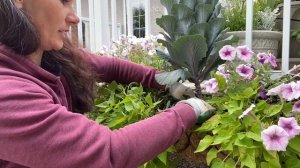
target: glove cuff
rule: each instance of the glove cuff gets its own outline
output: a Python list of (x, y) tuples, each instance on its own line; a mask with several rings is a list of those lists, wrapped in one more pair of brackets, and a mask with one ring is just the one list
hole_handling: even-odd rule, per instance
[(179, 103), (184, 103), (188, 104), (193, 107), (194, 110), (197, 117), (203, 116), (207, 113), (209, 113), (215, 110), (216, 109), (204, 101), (198, 98), (190, 98), (190, 99), (179, 101)]

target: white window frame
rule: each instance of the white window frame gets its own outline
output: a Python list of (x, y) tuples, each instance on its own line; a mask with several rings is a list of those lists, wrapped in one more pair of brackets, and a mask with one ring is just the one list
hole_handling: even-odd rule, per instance
[[(127, 14), (126, 24), (128, 29), (127, 31), (127, 35), (133, 35), (133, 15), (132, 11), (131, 0), (125, 0), (126, 2), (126, 16)], [(151, 31), (150, 30), (151, 26), (150, 25), (150, 0), (144, 0), (145, 8), (145, 36), (149, 36)]]
[(85, 21), (89, 23), (89, 34), (90, 36), (88, 37), (89, 41), (89, 49), (93, 52), (95, 52), (97, 47), (96, 48), (95, 32), (96, 28), (94, 8), (95, 6), (95, 0), (88, 0), (89, 16), (90, 17), (82, 17), (82, 10), (81, 2), (84, 0), (76, 0), (76, 8), (77, 14), (80, 19), (80, 21), (78, 25), (78, 40), (81, 42), (83, 42), (82, 22)]

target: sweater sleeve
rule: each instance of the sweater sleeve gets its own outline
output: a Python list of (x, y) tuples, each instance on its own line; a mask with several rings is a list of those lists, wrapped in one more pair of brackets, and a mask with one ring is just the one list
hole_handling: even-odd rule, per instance
[(0, 107), (1, 111), (0, 120), (0, 159), (29, 167), (58, 168), (80, 168), (84, 167), (93, 168), (131, 168), (136, 167), (149, 160), (163, 151), (176, 142), (185, 130), (189, 127), (197, 120), (194, 111), (189, 105), (183, 104), (178, 104), (173, 107), (145, 120), (127, 126), (118, 130), (112, 131), (106, 127), (88, 119), (83, 115), (70, 112), (63, 106), (54, 103), (51, 94), (33, 84), (8, 79), (4, 80), (0, 83), (0, 88), (5, 88), (5, 92), (0, 92)]
[(114, 80), (117, 82), (124, 84), (128, 84), (132, 82), (135, 82), (140, 83), (145, 87), (152, 88), (163, 89), (166, 87), (161, 85), (160, 85), (156, 82), (155, 78), (155, 74), (159, 72), (158, 71), (150, 67), (148, 67), (124, 60), (115, 57), (103, 56), (99, 56), (83, 51), (82, 50), (83, 55), (88, 62), (91, 66), (93, 71), (99, 76), (99, 81), (104, 82), (111, 82)]

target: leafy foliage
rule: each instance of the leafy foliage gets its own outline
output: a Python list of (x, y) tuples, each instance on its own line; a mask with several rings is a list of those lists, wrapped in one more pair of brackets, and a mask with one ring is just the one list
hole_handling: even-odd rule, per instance
[[(219, 91), (206, 100), (217, 108), (217, 113), (196, 130), (199, 133), (207, 135), (199, 142), (196, 152), (208, 151), (207, 156), (207, 162), (212, 168), (229, 167), (246, 167), (253, 168), (260, 167), (262, 168), (267, 167), (278, 168), (297, 167), (300, 163), (300, 153), (299, 149), (300, 139), (299, 135), (290, 140), (286, 151), (277, 151), (267, 150), (264, 140), (262, 137), (262, 131), (272, 125), (276, 125), (278, 121), (279, 117), (294, 117), (299, 120), (299, 113), (293, 113), (291, 102), (275, 96), (262, 95), (261, 90), (267, 90), (284, 82), (292, 81), (294, 79), (286, 77), (279, 80), (271, 80), (271, 61), (267, 60), (268, 53), (265, 58), (261, 57), (252, 57), (251, 62), (246, 62), (240, 59), (236, 59), (225, 64), (215, 73), (211, 75), (217, 80)], [(251, 65), (248, 67), (254, 69), (251, 73), (251, 78), (246, 78), (240, 73), (246, 73), (246, 71), (240, 72), (237, 70), (240, 64)]]
[[(88, 114), (89, 118), (99, 123), (107, 126), (111, 129), (118, 129), (123, 127), (129, 124), (134, 123), (152, 116), (159, 112), (161, 108), (165, 109), (170, 103), (167, 99), (165, 93), (154, 91), (149, 89), (145, 90), (142, 86), (135, 83), (126, 86), (113, 82), (109, 84), (99, 85), (99, 92), (98, 96), (95, 101), (96, 106), (94, 111)], [(169, 163), (167, 157), (169, 152), (174, 152), (173, 146), (171, 148), (164, 152), (159, 155), (151, 161), (147, 162), (144, 166), (140, 166), (145, 168), (156, 167), (165, 168), (163, 167), (168, 167)], [(162, 102), (161, 98), (165, 99), (162, 104)]]
[(184, 72), (178, 73), (167, 72), (157, 75), (158, 82), (162, 84), (171, 84), (177, 81), (187, 79), (194, 83), (195, 83), (197, 93), (201, 94), (201, 90), (199, 84), (208, 76), (209, 72), (222, 62), (218, 56), (218, 51), (223, 45), (232, 43), (235, 40), (233, 36), (227, 37), (225, 35), (225, 20), (222, 18), (218, 18), (221, 7), (217, 0), (208, 1), (206, 0), (161, 0), (161, 2), (166, 8), (168, 12), (168, 15), (164, 15), (156, 20), (157, 23), (165, 32), (160, 33), (164, 36), (164, 40), (158, 40), (162, 45), (166, 47), (168, 51), (167, 53), (163, 51), (159, 50), (158, 55), (170, 62), (173, 66), (175, 70)]
[[(279, 0), (257, 0), (254, 2), (253, 15), (253, 29), (258, 30), (273, 30), (275, 25), (274, 21), (278, 15), (278, 10), (277, 5), (282, 2)], [(241, 31), (245, 30), (246, 26), (246, 0), (223, 0), (222, 5), (223, 6), (221, 12), (222, 16), (226, 19), (226, 28), (229, 28), (231, 32), (232, 31)]]

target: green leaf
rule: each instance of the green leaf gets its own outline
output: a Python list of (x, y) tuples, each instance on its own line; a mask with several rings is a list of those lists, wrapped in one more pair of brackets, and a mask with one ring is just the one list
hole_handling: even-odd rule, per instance
[(212, 143), (214, 139), (212, 136), (208, 135), (206, 135), (199, 143), (197, 148), (195, 152), (196, 153), (202, 152), (208, 148)]
[(235, 162), (232, 158), (228, 158), (225, 162), (225, 168), (236, 168)]
[(208, 33), (206, 37), (207, 39), (207, 43), (209, 47), (212, 46), (212, 45), (217, 38), (221, 31), (224, 30), (225, 24), (225, 20), (222, 18), (217, 18), (213, 19), (209, 24), (210, 24), (210, 31), (208, 31)]
[(268, 163), (263, 165), (268, 166), (270, 166), (270, 168), (281, 168), (281, 165), (279, 161), (279, 158), (276, 151), (268, 151), (264, 149), (263, 150), (263, 154), (264, 158), (267, 162)]
[(210, 131), (217, 127), (220, 122), (221, 116), (220, 114), (217, 114), (213, 116), (201, 125), (202, 126), (198, 128), (197, 127), (196, 132), (202, 133), (200, 132), (205, 132)]
[(177, 69), (179, 70), (175, 70), (171, 72), (166, 72), (160, 73), (155, 75), (155, 78), (158, 83), (162, 85), (173, 84), (180, 80), (180, 79), (184, 81), (185, 80), (190, 77), (190, 74), (187, 72), (181, 69)]
[(300, 156), (300, 136), (297, 136), (293, 138), (289, 141), (288, 147), (292, 149), (294, 149), (292, 150)]
[(264, 114), (269, 117), (273, 116), (279, 113), (282, 109), (283, 105), (282, 104), (280, 105), (270, 105), (264, 110)]
[(208, 31), (209, 24), (207, 23), (199, 23), (192, 25), (189, 30), (188, 32), (190, 32), (187, 34), (191, 35), (195, 35), (198, 34), (203, 36), (204, 37), (206, 33), (207, 29)]
[[(156, 50), (157, 54), (162, 58), (170, 62), (174, 67), (178, 69), (181, 68), (181, 63), (177, 62), (176, 63), (174, 59), (173, 61), (173, 59), (170, 55), (165, 53), (165, 52), (160, 50)], [(168, 50), (172, 50), (173, 52), (173, 49), (171, 49), (172, 47), (169, 43), (163, 40), (158, 39), (158, 42), (162, 43), (167, 49), (168, 47)], [(172, 51), (171, 53), (175, 55)]]
[(253, 140), (247, 137), (245, 137), (241, 139), (236, 139), (235, 143), (234, 144), (234, 145), (247, 148), (256, 148), (258, 147), (253, 144)]
[(233, 135), (229, 134), (228, 133), (225, 129), (224, 132), (219, 133), (221, 134), (216, 135), (214, 141), (212, 145), (217, 145), (219, 144), (228, 142), (229, 140), (232, 136)]
[(211, 168), (224, 168), (225, 166), (222, 160), (218, 158), (216, 159), (215, 159), (212, 161)]
[(153, 103), (152, 98), (149, 92), (145, 98), (146, 104), (147, 102), (149, 106), (150, 104), (150, 107)]
[(211, 14), (213, 11), (213, 6), (209, 4), (198, 3), (195, 9), (196, 11), (196, 22), (199, 23), (206, 23), (211, 15)]
[(195, 6), (197, 0), (181, 0), (181, 3), (185, 5), (191, 9), (194, 10), (194, 6)]
[(170, 14), (171, 12), (172, 7), (174, 4), (178, 4), (180, 0), (160, 0), (160, 3), (166, 8), (168, 13)]
[(166, 32), (167, 32), (171, 39), (171, 40), (175, 40), (174, 33), (176, 29), (176, 20), (174, 16), (168, 15), (164, 15), (160, 18), (157, 18), (156, 21), (157, 25), (158, 25)]
[(225, 79), (221, 76), (217, 74), (214, 74), (214, 77), (217, 79), (218, 83), (218, 88), (221, 90), (225, 90), (227, 88), (227, 84)]
[(218, 152), (215, 148), (211, 148), (207, 154), (206, 160), (208, 165), (210, 165), (211, 161), (216, 158), (217, 158), (217, 154)]
[(175, 41), (173, 45), (177, 55), (176, 55), (174, 59), (175, 59), (179, 62), (183, 62), (186, 68), (188, 68), (193, 77), (195, 76), (197, 77), (198, 70), (199, 66), (198, 66), (201, 60), (206, 57), (207, 46), (205, 41), (206, 41), (204, 37), (200, 35), (188, 35), (183, 37), (182, 37)]
[(113, 128), (121, 124), (127, 120), (127, 116), (125, 116), (116, 120), (111, 121), (113, 122), (108, 123), (108, 125), (107, 125), (109, 128)]
[(239, 148), (239, 153), (241, 158), (241, 162), (242, 166), (248, 166), (250, 168), (256, 168), (255, 155), (255, 149), (251, 149), (240, 147)]
[(259, 133), (256, 133), (248, 131), (247, 133), (246, 131), (246, 135), (247, 137), (259, 142), (262, 142), (262, 140)]
[(172, 8), (172, 14), (178, 22), (178, 20), (180, 20), (193, 16), (193, 10), (185, 5), (183, 4), (174, 4)]
[(167, 164), (167, 157), (168, 155), (166, 151), (164, 152), (163, 152), (157, 156), (159, 160), (165, 164), (166, 166)]

